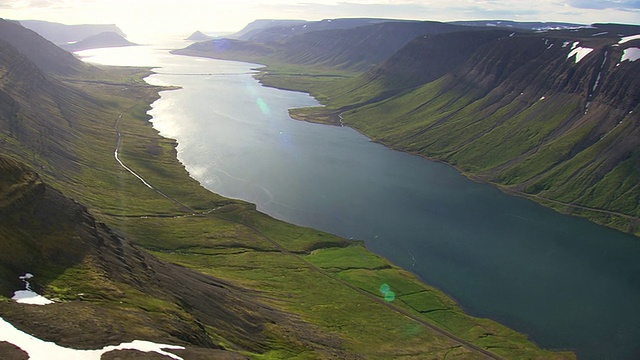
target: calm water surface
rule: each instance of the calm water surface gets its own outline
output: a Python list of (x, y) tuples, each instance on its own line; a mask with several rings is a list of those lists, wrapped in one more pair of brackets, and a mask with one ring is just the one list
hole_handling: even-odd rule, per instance
[(182, 86), (180, 90), (164, 92), (150, 112), (154, 126), (165, 136), (177, 139), (179, 158), (191, 175), (213, 192), (255, 203), (261, 211), (292, 223), (309, 226), (350, 238), (365, 240), (368, 248), (417, 274), (429, 284), (436, 286), (452, 296), (472, 315), (494, 319), (527, 334), (545, 348), (574, 349), (584, 359), (640, 359), (640, 242), (637, 238), (575, 218), (559, 214), (524, 199), (505, 195), (495, 188), (470, 181), (448, 166), (384, 148), (351, 129), (298, 122), (288, 118), (287, 108), (318, 105), (314, 99), (304, 94), (262, 87), (250, 75), (257, 65), (170, 55), (164, 48), (181, 48), (185, 43), (175, 43), (168, 46), (106, 49), (83, 52), (94, 61), (108, 64), (154, 66), (158, 73), (146, 79), (153, 84)]

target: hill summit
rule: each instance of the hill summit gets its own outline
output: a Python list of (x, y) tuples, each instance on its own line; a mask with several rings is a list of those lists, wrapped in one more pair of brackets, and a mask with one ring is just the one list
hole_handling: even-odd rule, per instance
[(188, 37), (187, 36), (186, 40), (197, 41), (204, 41), (209, 40), (212, 38), (200, 31), (196, 31)]

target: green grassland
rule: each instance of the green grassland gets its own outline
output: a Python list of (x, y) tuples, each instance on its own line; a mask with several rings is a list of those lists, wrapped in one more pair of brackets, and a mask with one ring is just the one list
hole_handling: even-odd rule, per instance
[[(43, 180), (88, 206), (92, 213), (119, 233), (164, 260), (224, 279), (253, 292), (264, 303), (295, 316), (329, 338), (340, 339), (315, 343), (304, 342), (286, 325), (275, 323), (263, 329), (269, 341), (256, 347), (221, 328), (206, 326), (209, 341), (254, 358), (286, 358), (309, 359), (356, 354), (352, 357), (404, 359), (484, 358), (473, 346), (487, 350), (499, 357), (514, 359), (574, 358), (572, 353), (544, 351), (521, 335), (491, 320), (474, 318), (463, 313), (457, 304), (440, 291), (424, 284), (414, 275), (367, 251), (361, 243), (349, 241), (317, 230), (290, 225), (257, 212), (253, 205), (221, 197), (206, 190), (190, 177), (176, 158), (175, 141), (161, 137), (152, 127), (146, 114), (159, 89), (144, 85), (140, 80), (146, 70), (111, 69), (88, 81), (66, 80), (67, 85), (91, 97), (97, 106), (86, 114), (80, 114), (67, 145), (77, 160), (74, 167), (59, 169), (49, 159), (37, 157)], [(174, 304), (119, 285), (115, 287), (86, 260), (43, 280), (43, 294), (64, 301), (80, 299), (116, 310), (129, 309), (132, 313), (165, 319), (169, 333), (173, 317), (188, 319), (190, 315)], [(149, 188), (118, 165), (113, 156), (117, 138), (115, 127), (120, 117), (119, 129), (123, 134), (120, 156), (123, 162), (165, 195)], [(327, 78), (294, 70), (296, 80), (286, 80), (296, 89), (310, 79), (320, 86)], [(349, 74), (333, 74), (348, 82)], [(389, 291), (380, 292), (382, 284), (388, 284)], [(139, 323), (139, 332), (144, 335), (144, 323)], [(88, 309), (79, 318), (88, 317), (92, 310)], [(394, 299), (386, 298), (390, 290), (394, 292)], [(443, 330), (435, 332), (430, 325)], [(355, 123), (355, 114), (348, 117)]]

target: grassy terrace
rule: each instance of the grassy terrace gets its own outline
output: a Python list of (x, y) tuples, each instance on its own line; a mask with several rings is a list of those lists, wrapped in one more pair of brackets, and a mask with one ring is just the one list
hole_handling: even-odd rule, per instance
[[(58, 171), (50, 169), (42, 173), (44, 178), (68, 195), (86, 204), (96, 216), (117, 231), (162, 259), (201, 271), (256, 291), (259, 297), (271, 306), (297, 315), (327, 333), (339, 337), (342, 342), (329, 345), (369, 358), (470, 359), (487, 357), (485, 350), (497, 358), (522, 359), (562, 359), (575, 357), (572, 353), (544, 351), (518, 333), (490, 320), (474, 318), (463, 313), (457, 304), (440, 291), (424, 284), (415, 276), (365, 249), (362, 243), (350, 241), (317, 230), (295, 226), (276, 220), (256, 211), (253, 205), (221, 197), (206, 190), (190, 177), (176, 158), (175, 141), (161, 137), (152, 127), (145, 112), (156, 98), (158, 89), (144, 85), (140, 80), (147, 72), (142, 70), (112, 69), (90, 82), (73, 80), (66, 82), (98, 99), (101, 106), (86, 117), (72, 147), (80, 157), (79, 170)], [(277, 325), (265, 330), (276, 339), (265, 353), (248, 352), (222, 328), (207, 328), (211, 338), (229, 349), (236, 349), (253, 358), (316, 358), (320, 356)], [(120, 159), (166, 197), (146, 186), (117, 163), (113, 155), (117, 139), (115, 125), (121, 115), (119, 128), (123, 135)], [(288, 69), (294, 80), (286, 80), (294, 90), (310, 80), (321, 85), (329, 77), (302, 73), (297, 69)], [(45, 293), (54, 294), (64, 286), (63, 281), (52, 281)], [(172, 304), (149, 304), (151, 311), (172, 311)], [(268, 80), (269, 85), (284, 87), (273, 80)], [(350, 74), (336, 74), (330, 76), (348, 78)], [(68, 281), (75, 279), (72, 273), (67, 272)]]

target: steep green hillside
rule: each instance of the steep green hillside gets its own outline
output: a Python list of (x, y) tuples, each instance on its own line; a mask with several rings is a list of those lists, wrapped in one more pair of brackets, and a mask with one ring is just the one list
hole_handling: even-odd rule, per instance
[[(490, 182), (505, 185), (506, 189), (531, 195), (538, 200), (549, 199), (564, 211), (575, 212), (601, 223), (629, 232), (638, 232), (637, 221), (640, 214), (640, 189), (638, 185), (638, 154), (638, 113), (640, 101), (640, 65), (629, 61), (620, 62), (624, 51), (634, 44), (616, 45), (617, 39), (563, 38), (539, 35), (504, 38), (480, 49), (464, 64), (439, 79), (397, 96), (345, 112), (342, 120), (381, 142), (414, 153), (447, 161), (463, 171)], [(573, 46), (595, 49), (577, 63), (571, 54)]]
[(142, 339), (159, 342), (171, 342), (196, 348), (208, 356), (225, 356), (221, 346), (213, 340), (207, 326), (224, 328), (225, 337), (245, 344), (246, 348), (257, 351), (267, 347), (272, 337), (261, 330), (271, 323), (294, 325), (295, 329), (304, 330), (304, 324), (257, 301), (252, 291), (240, 288), (221, 280), (161, 261), (139, 249), (94, 218), (88, 209), (45, 184), (23, 164), (0, 156), (0, 185), (2, 200), (0, 223), (0, 292), (5, 296), (23, 287), (17, 276), (28, 271), (37, 275), (31, 282), (33, 288), (54, 300), (56, 304), (39, 308), (6, 301), (0, 302), (0, 314), (15, 325), (41, 338), (77, 348), (100, 348), (106, 344)]
[(619, 43), (622, 37), (639, 33), (640, 27), (614, 24), (596, 24), (592, 28), (534, 33), (519, 33), (504, 30), (459, 32), (419, 36), (372, 70), (362, 73), (336, 74), (334, 70), (325, 71), (332, 76), (322, 78), (323, 70), (311, 61), (297, 73), (291, 70), (300, 63), (297, 56), (291, 55), (276, 59), (262, 58), (269, 67), (258, 76), (267, 85), (309, 92), (326, 105), (319, 108), (294, 109), (289, 112), (296, 119), (333, 124), (348, 124), (375, 140), (392, 147), (450, 163), (472, 177), (501, 186), (506, 191), (523, 195), (564, 212), (575, 214), (624, 231), (639, 234), (640, 194), (638, 166), (638, 123), (640, 96), (640, 62), (622, 59), (640, 46), (637, 39)]
[[(191, 179), (176, 158), (175, 141), (160, 137), (150, 124), (146, 112), (161, 90), (147, 85), (141, 79), (149, 73), (143, 69), (89, 67), (74, 75), (64, 75), (33, 62), (15, 46), (2, 41), (0, 53), (0, 220), (0, 316), (42, 339), (73, 347), (92, 348), (139, 339), (187, 346), (179, 355), (189, 359), (232, 358), (433, 358), (573, 358), (573, 354), (541, 350), (522, 335), (494, 322), (465, 315), (453, 300), (367, 250), (361, 244), (315, 230), (282, 223), (256, 211), (253, 205), (212, 194)], [(13, 292), (24, 286), (17, 278), (26, 272), (34, 272), (33, 288), (57, 303), (41, 307), (22, 305), (9, 300)], [(116, 149), (120, 160), (138, 176), (121, 166), (113, 156)], [(65, 66), (82, 69), (73, 57)]]

